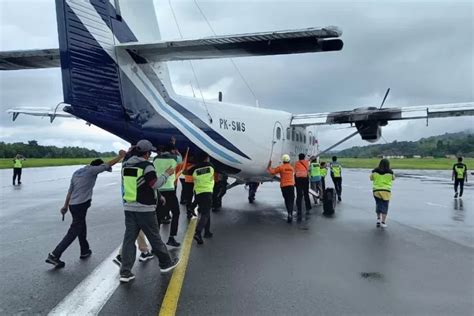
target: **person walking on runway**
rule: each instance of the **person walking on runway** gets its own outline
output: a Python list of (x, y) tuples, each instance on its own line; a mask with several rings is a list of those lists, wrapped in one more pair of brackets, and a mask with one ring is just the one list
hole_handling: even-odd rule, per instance
[(26, 159), (22, 156), (23, 155), (17, 154), (13, 160), (13, 183), (14, 187), (15, 185), (16, 178), (17, 180), (18, 185), (21, 185), (21, 178), (23, 165), (23, 161)]
[(309, 161), (305, 159), (305, 154), (300, 152), (299, 156), (299, 160), (295, 164), (295, 178), (296, 196), (297, 216), (300, 221), (302, 217), (302, 201), (304, 198), (306, 210), (306, 214), (310, 213), (311, 206), (311, 202), (309, 196)]
[(460, 192), (459, 197), (462, 197), (463, 193), (464, 183), (468, 181), (467, 176), (468, 173), (466, 164), (462, 163), (463, 159), (462, 157), (458, 157), (458, 162), (453, 166), (452, 179), (454, 182), (454, 189), (455, 193), (454, 198), (458, 198), (458, 185), (460, 188)]
[(280, 174), (280, 184), (281, 190), (285, 203), (288, 215), (287, 218), (287, 222), (290, 223), (293, 221), (293, 215), (295, 195), (295, 191), (294, 187), (295, 185), (294, 170), (290, 163), (290, 157), (287, 153), (282, 156), (282, 161), (283, 163), (275, 168), (271, 168), (272, 161), (270, 160), (267, 167), (268, 172), (273, 175)]
[(343, 199), (341, 198), (342, 192), (342, 167), (337, 160), (337, 156), (333, 156), (332, 158), (332, 162), (330, 163), (330, 167), (331, 177), (333, 181), (338, 198), (339, 203)]
[(378, 168), (374, 169), (370, 175), (370, 179), (373, 183), (373, 195), (375, 199), (376, 205), (377, 222), (375, 226), (385, 228), (387, 227), (386, 221), (391, 193), (392, 184), (395, 177), (393, 172), (390, 168), (390, 164), (388, 159), (382, 159), (379, 164)]
[(60, 260), (62, 254), (77, 237), (80, 245), (80, 259), (84, 259), (92, 255), (87, 238), (86, 214), (88, 209), (91, 205), (91, 201), (94, 188), (98, 174), (107, 171), (111, 172), (111, 167), (120, 161), (125, 157), (126, 152), (121, 150), (118, 156), (106, 163), (100, 159), (93, 160), (89, 165), (81, 168), (74, 172), (70, 182), (69, 188), (64, 205), (60, 211), (64, 217), (69, 207), (72, 217), (72, 223), (67, 233), (62, 240), (48, 256), (45, 261), (53, 265), (57, 268), (61, 268), (65, 266), (64, 262)]

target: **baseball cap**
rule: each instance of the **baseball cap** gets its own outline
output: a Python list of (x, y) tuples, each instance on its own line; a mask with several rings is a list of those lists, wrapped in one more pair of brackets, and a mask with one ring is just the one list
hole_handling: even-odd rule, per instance
[(152, 144), (151, 142), (145, 139), (141, 139), (143, 140), (138, 141), (136, 145), (136, 148), (141, 152), (145, 152), (156, 151), (156, 149)]

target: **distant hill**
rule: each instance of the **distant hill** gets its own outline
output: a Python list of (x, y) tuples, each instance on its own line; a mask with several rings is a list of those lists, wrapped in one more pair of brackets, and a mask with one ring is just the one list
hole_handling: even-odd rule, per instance
[(27, 158), (84, 158), (107, 157), (111, 157), (117, 154), (114, 152), (99, 152), (97, 151), (79, 147), (65, 147), (61, 148), (54, 146), (45, 146), (39, 145), (37, 141), (33, 140), (26, 143), (10, 143), (0, 142), (0, 158), (12, 158), (18, 153)]
[(407, 157), (420, 156), (424, 157), (428, 156), (437, 157), (443, 157), (457, 155), (461, 155), (465, 157), (474, 157), (474, 135), (472, 131), (467, 131), (456, 133), (448, 133), (441, 135), (424, 138), (417, 141), (404, 141), (400, 142), (396, 141), (386, 144), (379, 144), (364, 146), (357, 146), (342, 150), (336, 153), (338, 157), (369, 158), (383, 156), (403, 156)]

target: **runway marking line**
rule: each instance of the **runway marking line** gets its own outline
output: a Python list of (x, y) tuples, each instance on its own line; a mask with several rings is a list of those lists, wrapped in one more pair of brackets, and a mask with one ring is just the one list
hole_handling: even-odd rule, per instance
[(181, 256), (179, 265), (175, 268), (172, 275), (166, 292), (162, 302), (161, 307), (158, 313), (158, 316), (174, 316), (176, 313), (180, 296), (181, 291), (187, 267), (192, 246), (193, 239), (197, 222), (197, 218), (192, 218), (188, 226), (185, 237), (183, 241), (183, 245), (181, 251)]

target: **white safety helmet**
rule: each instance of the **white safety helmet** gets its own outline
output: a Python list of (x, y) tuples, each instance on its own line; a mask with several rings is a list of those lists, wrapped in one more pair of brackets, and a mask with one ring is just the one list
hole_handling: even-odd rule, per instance
[(282, 162), (290, 162), (290, 156), (287, 154), (283, 154), (281, 160), (282, 158)]

